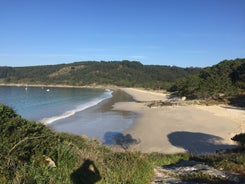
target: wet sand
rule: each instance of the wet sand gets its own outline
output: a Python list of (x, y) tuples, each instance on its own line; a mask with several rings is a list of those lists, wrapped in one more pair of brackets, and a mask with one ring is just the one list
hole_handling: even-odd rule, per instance
[(245, 113), (244, 109), (239, 109), (234, 107), (222, 105), (220, 106), (202, 106), (194, 105), (172, 106), (167, 106), (159, 108), (148, 108), (145, 103), (154, 100), (167, 100), (167, 95), (161, 92), (148, 91), (140, 89), (128, 88), (122, 88), (120, 89), (132, 96), (137, 102), (119, 102), (114, 105), (114, 110), (129, 111), (138, 113), (139, 115), (134, 125), (128, 130), (123, 132), (125, 136), (130, 136), (132, 140), (138, 140), (137, 144), (133, 144), (129, 146), (129, 150), (135, 150), (145, 152), (155, 152), (170, 153), (189, 152), (195, 154), (213, 153), (217, 150), (224, 149), (234, 148), (237, 145), (231, 139), (234, 135), (245, 131)]

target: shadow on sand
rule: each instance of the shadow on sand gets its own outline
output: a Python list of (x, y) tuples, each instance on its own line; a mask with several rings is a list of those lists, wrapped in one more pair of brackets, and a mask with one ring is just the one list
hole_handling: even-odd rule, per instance
[(168, 135), (169, 142), (174, 146), (183, 148), (187, 151), (192, 154), (199, 154), (214, 153), (217, 151), (221, 150), (232, 149), (236, 147), (235, 145), (222, 144), (223, 139), (220, 137), (214, 135), (201, 133), (197, 132), (189, 132), (182, 131), (178, 132), (174, 132)]
[(135, 139), (129, 134), (124, 135), (123, 133), (117, 132), (106, 132), (104, 136), (105, 143), (104, 141), (104, 143), (108, 145), (118, 145), (122, 147), (122, 148), (126, 150), (127, 149), (128, 149), (130, 145), (135, 144), (137, 144), (141, 141), (136, 139)]
[(245, 95), (243, 94), (244, 95), (239, 95), (235, 97), (229, 99), (229, 105), (235, 106), (238, 107), (245, 108)]
[(244, 107), (228, 106), (222, 105), (221, 107), (226, 109), (239, 110), (244, 111), (245, 109)]
[(94, 184), (100, 180), (101, 180), (100, 172), (99, 171), (96, 167), (93, 161), (92, 161), (88, 159), (84, 161), (83, 165), (73, 172), (70, 176), (73, 184)]

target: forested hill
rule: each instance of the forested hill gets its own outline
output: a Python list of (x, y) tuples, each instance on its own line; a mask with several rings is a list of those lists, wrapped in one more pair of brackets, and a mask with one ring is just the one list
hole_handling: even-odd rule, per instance
[[(185, 78), (180, 79), (176, 81), (174, 85), (170, 89), (171, 92), (175, 91), (181, 96), (185, 96), (189, 98), (217, 98), (222, 97), (227, 98), (236, 96), (240, 96), (240, 103), (244, 103), (245, 89), (245, 59), (236, 59), (234, 60), (226, 60), (219, 63), (211, 67), (204, 68), (199, 74), (195, 75), (191, 75)], [(243, 98), (243, 102), (241, 101)]]
[(77, 62), (69, 64), (65, 64), (41, 66), (19, 67), (0, 67), (0, 83), (11, 83), (34, 84), (59, 84), (80, 86), (89, 85), (113, 85), (131, 87), (141, 87), (157, 89), (160, 88), (166, 88), (173, 82), (180, 78), (199, 73), (202, 68), (182, 68), (174, 66), (145, 65), (144, 65), (139, 62), (131, 61), (97, 62), (89, 62)]

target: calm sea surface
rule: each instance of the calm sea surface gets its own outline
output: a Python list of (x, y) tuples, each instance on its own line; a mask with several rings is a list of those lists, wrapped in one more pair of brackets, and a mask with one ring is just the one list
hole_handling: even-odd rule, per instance
[(31, 120), (40, 121), (58, 131), (72, 133), (80, 135), (85, 134), (89, 137), (98, 139), (104, 142), (105, 140), (104, 136), (109, 132), (113, 132), (117, 133), (129, 128), (132, 124), (136, 115), (132, 113), (124, 113), (110, 110), (106, 111), (101, 111), (101, 106), (113, 97), (113, 91), (100, 89), (93, 89), (61, 88), (31, 87), (0, 87), (0, 103), (10, 106), (19, 114), (24, 118)]

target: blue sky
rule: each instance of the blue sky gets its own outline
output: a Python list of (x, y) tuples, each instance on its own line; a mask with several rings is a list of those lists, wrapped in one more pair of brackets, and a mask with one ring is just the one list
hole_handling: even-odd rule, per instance
[(144, 64), (169, 65), (174, 65), (183, 67), (190, 66), (196, 66), (203, 67), (213, 65), (225, 59), (245, 58), (245, 0), (0, 0), (0, 66), (21, 66), (54, 64), (93, 60), (99, 61), (130, 60), (137, 60)]

